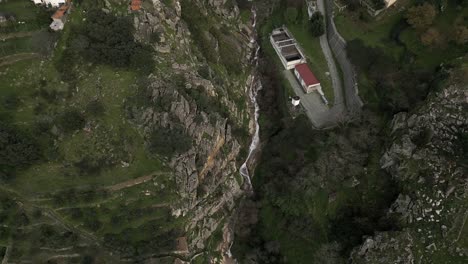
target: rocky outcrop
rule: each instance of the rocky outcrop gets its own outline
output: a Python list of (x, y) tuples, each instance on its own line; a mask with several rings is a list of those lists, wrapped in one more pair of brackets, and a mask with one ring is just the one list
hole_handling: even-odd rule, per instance
[(447, 263), (466, 263), (468, 259), (468, 247), (465, 239), (468, 235), (466, 227), (468, 208), (466, 201), (468, 197), (467, 159), (468, 119), (468, 89), (466, 80), (452, 77), (445, 88), (429, 96), (427, 102), (414, 113), (400, 113), (395, 116), (391, 124), (392, 143), (381, 159), (381, 167), (388, 171), (399, 183), (403, 190), (387, 213), (399, 219), (403, 228), (401, 232), (384, 232), (368, 238), (362, 246), (354, 250), (351, 257), (353, 263), (439, 263), (442, 258)]
[[(243, 193), (241, 188), (243, 181), (238, 172), (239, 165), (237, 161), (241, 151), (243, 139), (234, 134), (234, 130), (249, 130), (244, 121), (249, 121), (251, 114), (246, 102), (239, 105), (239, 98), (243, 98), (252, 78), (238, 77), (213, 71), (208, 63), (200, 56), (191, 33), (181, 15), (181, 3), (173, 0), (169, 6), (158, 0), (153, 0), (150, 5), (145, 5), (142, 11), (134, 16), (135, 35), (137, 39), (152, 46), (157, 52), (155, 59), (158, 63), (159, 72), (149, 76), (143, 87), (142, 93), (147, 103), (143, 104), (128, 104), (127, 113), (133, 123), (139, 127), (142, 134), (148, 139), (155, 129), (171, 129), (180, 125), (186, 134), (192, 139), (192, 145), (189, 150), (166, 159), (166, 165), (173, 170), (176, 180), (179, 200), (171, 206), (173, 216), (186, 223), (186, 233), (189, 250), (188, 257), (205, 249), (214, 232), (221, 231), (228, 221), (238, 199)], [(232, 30), (231, 35), (241, 34), (239, 29), (246, 26), (239, 23), (239, 10), (236, 5), (229, 5), (224, 1), (194, 1), (205, 14), (215, 17), (221, 24), (228, 25)], [(242, 38), (237, 46), (239, 54), (250, 54), (249, 38)], [(212, 104), (218, 107), (203, 106), (198, 92), (203, 92), (203, 104)], [(240, 76), (248, 75), (251, 67), (244, 67)], [(249, 57), (244, 57), (243, 64), (247, 65)]]

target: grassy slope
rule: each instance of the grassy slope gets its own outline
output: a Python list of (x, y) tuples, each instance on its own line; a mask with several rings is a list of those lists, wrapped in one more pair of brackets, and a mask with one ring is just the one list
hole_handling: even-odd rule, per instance
[[(136, 245), (170, 231), (181, 227), (183, 219), (173, 220), (165, 204), (173, 201), (177, 196), (173, 192), (175, 183), (171, 174), (160, 160), (149, 157), (143, 144), (143, 140), (134, 126), (126, 121), (123, 107), (125, 99), (135, 92), (137, 76), (135, 72), (103, 66), (80, 67), (80, 78), (72, 97), (66, 96), (70, 87), (60, 80), (54, 66), (54, 61), (58, 60), (62, 51), (72, 23), (81, 23), (82, 16), (80, 8), (76, 7), (64, 31), (60, 33), (61, 37), (55, 53), (54, 60), (36, 59), (18, 62), (1, 68), (0, 82), (2, 86), (0, 97), (13, 96), (17, 97), (20, 103), (17, 109), (6, 109), (0, 106), (0, 114), (11, 116), (15, 124), (26, 129), (31, 129), (39, 118), (38, 113), (53, 119), (71, 106), (83, 112), (89, 102), (98, 99), (104, 104), (105, 112), (101, 117), (91, 118), (94, 124), (91, 133), (79, 131), (61, 138), (54, 143), (56, 152), (50, 160), (33, 166), (17, 174), (16, 178), (8, 183), (7, 187), (20, 193), (24, 198), (39, 208), (52, 208), (69, 223), (73, 223), (101, 238), (106, 234), (132, 233), (130, 237), (122, 236), (122, 240), (128, 240), (127, 246)], [(112, 147), (125, 143), (129, 159), (124, 161), (130, 163), (129, 167), (122, 167), (120, 163), (107, 167), (94, 175), (76, 175), (68, 173), (66, 164), (88, 151), (92, 154), (110, 149), (100, 149), (103, 145)], [(153, 181), (101, 197), (99, 195), (91, 199), (83, 199), (79, 191), (68, 200), (56, 193), (75, 193), (69, 189), (91, 188), (95, 190), (138, 177), (161, 172), (154, 182), (165, 185), (155, 192)], [(2, 3), (0, 7), (8, 7), (8, 11), (16, 12), (18, 19), (26, 19), (34, 15), (38, 8), (25, 1), (10, 1), (6, 4)], [(42, 89), (49, 92), (55, 91), (59, 95), (49, 102), (39, 94), (41, 80), (45, 80)], [(91, 230), (85, 223), (98, 219), (101, 227)], [(17, 42), (28, 42), (24, 39), (13, 39), (0, 45), (0, 49)], [(26, 255), (32, 245), (25, 243), (23, 248), (20, 244), (16, 247)], [(70, 215), (70, 209), (84, 211), (84, 216)], [(118, 225), (110, 223), (111, 219), (121, 219), (126, 223)], [(154, 204), (161, 204), (161, 207), (150, 209)], [(158, 230), (147, 231), (155, 226), (160, 226)], [(92, 218), (86, 212), (90, 210), (94, 213)], [(44, 201), (34, 202), (38, 198), (45, 198)], [(151, 190), (151, 195), (145, 195), (146, 190)], [(66, 206), (70, 208), (61, 210), (57, 208)]]

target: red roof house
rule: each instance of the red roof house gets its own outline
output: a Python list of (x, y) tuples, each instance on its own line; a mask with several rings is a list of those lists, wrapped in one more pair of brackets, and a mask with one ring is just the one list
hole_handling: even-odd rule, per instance
[(297, 78), (301, 84), (303, 88), (306, 93), (309, 93), (316, 90), (321, 89), (320, 83), (313, 73), (312, 72), (306, 63), (295, 65), (294, 72)]
[(131, 5), (130, 7), (132, 11), (137, 11), (141, 9), (142, 0), (133, 0), (131, 1)]

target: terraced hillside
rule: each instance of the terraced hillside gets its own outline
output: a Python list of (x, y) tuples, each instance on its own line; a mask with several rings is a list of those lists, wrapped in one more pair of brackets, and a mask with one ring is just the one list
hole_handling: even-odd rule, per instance
[[(141, 11), (129, 12), (127, 1), (74, 1), (63, 32), (48, 31), (49, 17), (53, 10), (33, 5), (29, 0), (0, 2), (0, 10), (8, 12), (14, 19), (1, 26), (0, 61), (0, 175), (1, 179), (0, 242), (4, 263), (110, 263), (158, 260), (172, 264), (176, 259), (188, 260), (196, 255), (195, 262), (220, 256), (220, 243), (236, 201), (242, 194), (243, 181), (237, 171), (245, 156), (249, 132), (250, 112), (244, 97), (251, 78), (248, 64), (250, 53), (248, 29), (251, 25), (244, 12), (242, 20), (237, 6), (219, 1), (143, 1)], [(200, 11), (198, 16), (187, 16), (187, 12)]]

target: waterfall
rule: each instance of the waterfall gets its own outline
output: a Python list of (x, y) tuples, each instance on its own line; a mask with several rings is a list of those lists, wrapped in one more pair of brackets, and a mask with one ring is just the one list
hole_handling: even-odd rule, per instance
[[(249, 147), (249, 152), (247, 157), (244, 163), (240, 167), (239, 171), (242, 176), (247, 184), (248, 190), (246, 190), (253, 193), (253, 188), (251, 182), (251, 177), (250, 173), (248, 169), (248, 163), (253, 156), (257, 150), (260, 144), (260, 139), (259, 135), (260, 127), (258, 121), (260, 109), (257, 101), (257, 97), (258, 91), (262, 89), (261, 81), (257, 79), (257, 75), (258, 57), (260, 48), (256, 42), (256, 32), (253, 33), (249, 43), (255, 44), (256, 49), (252, 63), (253, 67), (251, 75), (252, 79), (248, 92), (249, 98), (253, 105), (255, 110), (254, 113), (255, 131), (251, 143)], [(231, 248), (233, 244), (234, 240), (233, 232), (230, 242), (225, 254), (231, 261), (237, 264), (238, 263), (233, 257), (231, 252)], [(252, 22), (254, 32), (257, 21), (257, 16), (256, 11), (254, 7), (252, 7), (253, 23)]]
[[(249, 152), (247, 157), (245, 161), (241, 166), (239, 170), (240, 173), (244, 178), (250, 191), (254, 190), (251, 183), (251, 177), (250, 173), (248, 169), (248, 163), (257, 150), (260, 143), (260, 139), (259, 134), (260, 127), (258, 122), (259, 114), (259, 106), (257, 101), (257, 97), (258, 91), (262, 89), (261, 81), (256, 79), (256, 69), (258, 65), (258, 56), (260, 48), (257, 44), (257, 46), (254, 57), (251, 63), (254, 65), (251, 76), (252, 76), (252, 80), (249, 89), (249, 97), (255, 109), (254, 113), (255, 131), (249, 148)], [(253, 27), (255, 31), (255, 28), (257, 16), (255, 8), (252, 8), (253, 20)], [(252, 34), (250, 42), (252, 43), (257, 43), (255, 38), (256, 34)]]

